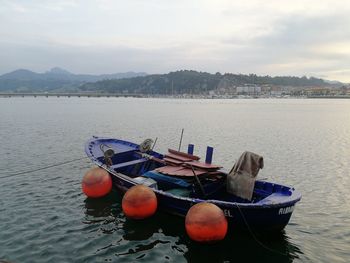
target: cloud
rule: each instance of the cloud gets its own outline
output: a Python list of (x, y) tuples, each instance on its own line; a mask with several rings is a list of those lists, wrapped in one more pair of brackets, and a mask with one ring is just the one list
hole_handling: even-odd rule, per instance
[[(276, 26), (260, 35), (243, 40), (234, 36), (223, 40), (222, 45), (226, 50), (223, 54), (230, 54), (226, 57), (231, 60), (245, 61), (241, 65), (242, 70), (248, 72), (253, 67), (257, 73), (277, 75), (277, 74), (292, 75), (319, 75), (336, 68), (340, 69), (348, 67), (350, 60), (350, 50), (348, 48), (350, 41), (350, 28), (344, 26), (350, 23), (350, 18), (345, 13), (339, 12), (336, 14), (304, 16), (288, 16), (278, 20)], [(329, 78), (334, 78), (330, 74)]]
[(40, 1), (36, 0), (20, 1), (3, 1), (0, 14), (0, 58), (4, 62), (0, 64), (0, 73), (23, 67), (43, 71), (52, 66), (60, 66), (76, 72), (99, 73), (131, 70), (158, 73), (185, 68), (213, 72), (235, 72), (280, 75), (306, 75), (325, 76), (329, 78), (339, 77), (350, 82), (349, 65), (350, 21), (349, 17), (350, 5), (347, 1), (301, 1), (254, 0), (240, 1), (221, 0), (215, 1), (206, 0), (184, 1), (157, 0), (143, 1), (139, 0), (121, 1), (104, 0), (100, 1)]

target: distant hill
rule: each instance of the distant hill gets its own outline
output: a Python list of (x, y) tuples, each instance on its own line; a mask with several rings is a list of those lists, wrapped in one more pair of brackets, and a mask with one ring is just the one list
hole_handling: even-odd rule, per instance
[(257, 85), (261, 86), (265, 85), (283, 87), (287, 86), (292, 87), (337, 87), (343, 84), (339, 82), (332, 82), (317, 78), (312, 77), (278, 76), (274, 77), (268, 76), (258, 76), (254, 74), (245, 75), (245, 74), (218, 73), (214, 74), (189, 70), (184, 70), (172, 72), (165, 74), (158, 74), (148, 75), (142, 72), (140, 73), (131, 72), (99, 75), (73, 74), (63, 69), (55, 67), (44, 73), (37, 73), (24, 69), (20, 69), (0, 76), (0, 92), (87, 92), (116, 93), (158, 94), (200, 94), (207, 93), (214, 90), (221, 90), (226, 91), (238, 86), (251, 85)]
[(75, 91), (81, 84), (88, 82), (93, 82), (110, 79), (115, 79), (130, 78), (148, 75), (143, 72), (135, 73), (137, 72), (131, 72), (111, 74), (96, 75), (80, 74), (73, 74), (66, 70), (56, 67), (44, 73), (38, 73), (23, 69), (19, 69), (9, 73), (0, 76), (0, 91), (20, 91), (24, 92), (39, 91), (50, 91), (54, 90), (71, 91)]
[(232, 87), (243, 85), (261, 85), (282, 86), (305, 87), (315, 86), (322, 87), (331, 85), (322, 79), (314, 78), (286, 76), (279, 77), (263, 76), (258, 76), (254, 74), (245, 75), (243, 74), (233, 74), (229, 73), (223, 74), (218, 73), (214, 74), (189, 70), (180, 70), (182, 71), (171, 72), (167, 74), (148, 75), (146, 76), (127, 79), (105, 80), (92, 83), (86, 83), (80, 86), (78, 90), (85, 91), (95, 91), (111, 93), (122, 93), (120, 92), (147, 94), (199, 94), (218, 89), (226, 89)]

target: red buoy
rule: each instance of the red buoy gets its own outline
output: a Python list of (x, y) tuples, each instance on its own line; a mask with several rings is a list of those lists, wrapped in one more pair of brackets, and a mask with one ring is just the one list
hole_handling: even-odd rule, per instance
[(130, 188), (125, 194), (122, 200), (122, 207), (123, 211), (128, 218), (135, 219), (143, 219), (152, 216), (156, 212), (157, 206), (157, 198), (155, 194), (152, 189), (146, 186), (142, 185), (137, 185)]
[(94, 198), (101, 197), (107, 194), (111, 191), (112, 187), (112, 180), (108, 172), (101, 168), (97, 167), (90, 169), (84, 176), (82, 182), (82, 189), (86, 196)]
[(224, 239), (227, 232), (228, 224), (227, 220), (222, 210), (217, 206), (213, 204), (204, 202), (195, 205), (190, 208), (186, 216), (185, 225), (187, 233), (192, 240), (205, 243), (218, 241)]

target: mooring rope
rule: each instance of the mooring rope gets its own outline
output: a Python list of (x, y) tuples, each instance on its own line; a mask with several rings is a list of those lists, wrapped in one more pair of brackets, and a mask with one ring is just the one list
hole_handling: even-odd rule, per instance
[(255, 241), (261, 246), (265, 249), (269, 250), (271, 252), (284, 256), (288, 256), (288, 254), (286, 253), (284, 253), (269, 247), (262, 243), (256, 236), (250, 227), (243, 213), (237, 203), (235, 203), (235, 204), (239, 211), (248, 230)]
[(5, 175), (0, 177), (0, 179), (6, 178), (19, 175), (26, 174), (30, 173), (47, 169), (54, 167), (60, 166), (63, 165), (88, 158), (87, 156), (79, 158), (78, 158), (66, 161), (53, 164), (52, 164), (42, 167), (30, 170), (20, 171)]
[[(16, 172), (2, 176), (0, 176), (0, 179), (8, 178), (9, 177), (21, 175), (31, 173), (38, 171), (44, 170), (55, 167), (71, 163), (88, 158), (86, 155), (85, 157), (77, 158), (66, 161), (53, 164), (42, 167), (36, 169), (21, 171)], [(250, 227), (245, 217), (238, 204), (236, 202), (235, 204), (248, 230), (253, 238), (260, 246), (269, 251), (283, 256), (288, 256), (288, 254), (279, 251), (271, 248), (262, 243), (256, 236)], [(192, 165), (191, 167), (194, 173), (194, 171)]]

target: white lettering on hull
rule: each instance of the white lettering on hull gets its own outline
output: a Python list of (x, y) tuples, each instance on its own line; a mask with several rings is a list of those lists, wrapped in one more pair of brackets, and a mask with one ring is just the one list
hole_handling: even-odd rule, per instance
[(231, 217), (232, 219), (233, 216), (231, 210), (227, 209), (224, 209), (223, 211), (225, 216), (227, 217)]
[(280, 208), (278, 214), (280, 215), (289, 214), (287, 213), (292, 213), (294, 209), (294, 206), (288, 206), (290, 207)]

